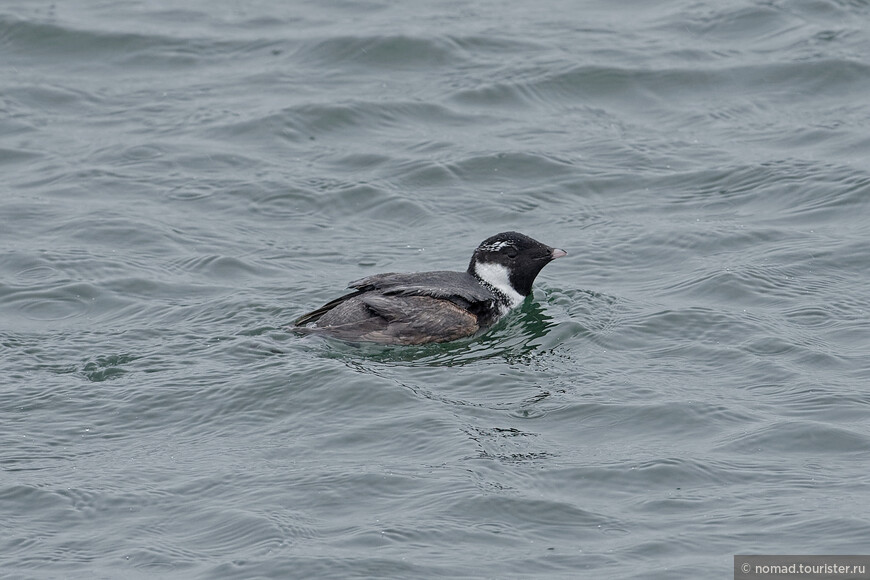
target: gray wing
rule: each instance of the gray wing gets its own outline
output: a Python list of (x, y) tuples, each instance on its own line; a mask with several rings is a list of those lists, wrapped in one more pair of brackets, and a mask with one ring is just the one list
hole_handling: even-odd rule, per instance
[(370, 341), (383, 344), (400, 344), (409, 345), (449, 341), (471, 335), (481, 329), (478, 319), (475, 315), (446, 300), (427, 296), (404, 296), (369, 293), (352, 297), (339, 304), (318, 321), (318, 326), (299, 328), (302, 332), (327, 335), (335, 338), (356, 341)]
[[(348, 287), (355, 291), (328, 302), (319, 308), (300, 317), (294, 323), (296, 327), (303, 327), (310, 323), (325, 327), (339, 325), (343, 326), (351, 320), (358, 324), (361, 320), (369, 318), (364, 324), (373, 328), (378, 324), (374, 319), (399, 323), (403, 325), (416, 324), (403, 319), (412, 311), (406, 310), (415, 302), (399, 298), (423, 297), (436, 300), (442, 305), (456, 306), (462, 313), (456, 313), (449, 309), (447, 317), (456, 316), (456, 320), (448, 321), (458, 326), (464, 334), (468, 327), (467, 316), (474, 316), (474, 324), (487, 325), (490, 321), (488, 316), (478, 321), (477, 315), (488, 310), (496, 299), (490, 291), (473, 277), (465, 272), (436, 271), (419, 273), (389, 273), (373, 275), (350, 283)], [(430, 322), (422, 318), (418, 323), (424, 328)], [(361, 330), (357, 325), (356, 332)]]
[(298, 327), (303, 326), (309, 323), (315, 323), (326, 314), (345, 303), (350, 299), (354, 298), (363, 293), (363, 291), (358, 291), (342, 296), (327, 303), (315, 310), (307, 313), (301, 316), (294, 321), (294, 325)]
[(468, 305), (494, 300), (492, 293), (472, 276), (464, 272), (442, 271), (434, 272), (408, 273), (387, 273), (370, 276), (350, 283), (348, 287), (362, 291), (377, 290), (384, 295), (413, 296), (427, 296), (455, 301), (462, 300)]

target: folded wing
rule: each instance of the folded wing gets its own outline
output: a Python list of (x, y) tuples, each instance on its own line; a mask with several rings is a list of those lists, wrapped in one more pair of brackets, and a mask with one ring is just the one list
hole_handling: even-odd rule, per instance
[(324, 334), (341, 339), (370, 341), (385, 344), (416, 344), (449, 341), (473, 334), (480, 329), (477, 316), (447, 300), (423, 296), (387, 295), (369, 292), (361, 295), (352, 295), (317, 317), (317, 326), (300, 328), (303, 332)]

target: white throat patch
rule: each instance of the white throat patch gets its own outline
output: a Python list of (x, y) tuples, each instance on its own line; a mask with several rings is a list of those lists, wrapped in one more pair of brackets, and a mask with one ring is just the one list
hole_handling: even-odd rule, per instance
[(511, 286), (507, 268), (502, 265), (493, 263), (481, 263), (479, 262), (475, 264), (475, 274), (482, 280), (503, 294), (508, 300), (509, 304), (509, 308), (516, 308), (526, 299), (521, 295)]

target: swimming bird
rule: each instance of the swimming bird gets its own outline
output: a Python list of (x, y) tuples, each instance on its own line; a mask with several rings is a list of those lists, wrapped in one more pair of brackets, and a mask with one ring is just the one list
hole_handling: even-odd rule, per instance
[(475, 250), (466, 271), (443, 271), (377, 274), (351, 282), (347, 287), (354, 290), (296, 319), (292, 330), (303, 333), (324, 335), (343, 340), (399, 345), (412, 345), (450, 341), (471, 335), (494, 324), (497, 320), (521, 304), (530, 293), (536, 276), (550, 261), (568, 255), (564, 250), (550, 247), (518, 232), (502, 232), (486, 239)]

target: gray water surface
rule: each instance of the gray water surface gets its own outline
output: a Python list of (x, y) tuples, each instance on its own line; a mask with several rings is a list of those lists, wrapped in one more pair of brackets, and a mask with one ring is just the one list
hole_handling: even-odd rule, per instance
[[(597, 2), (353, 2), (12, 0), (0, 5), (0, 547), (3, 578), (730, 578), (734, 553), (870, 553), (870, 324), (870, 3), (864, 0)], [(383, 271), (463, 269), (478, 242), (503, 230), (518, 230), (570, 253), (541, 272), (533, 298), (479, 338), (414, 348), (363, 346), (299, 337), (284, 330), (297, 316), (339, 295), (348, 281)]]

